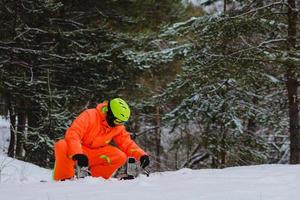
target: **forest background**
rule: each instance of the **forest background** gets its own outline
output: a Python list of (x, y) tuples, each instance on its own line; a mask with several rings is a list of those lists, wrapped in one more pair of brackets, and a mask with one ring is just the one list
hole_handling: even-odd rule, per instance
[(1, 115), (10, 120), (10, 145), (5, 151), (9, 156), (37, 164), (49, 168), (54, 167), (53, 144), (62, 137), (74, 118), (85, 109), (94, 107), (99, 103), (110, 98), (121, 97), (127, 100), (133, 112), (127, 127), (133, 138), (150, 154), (152, 162), (151, 171), (159, 171), (179, 169), (184, 167), (195, 168), (220, 168), (232, 166), (272, 163), (300, 163), (299, 89), (300, 59), (299, 32), (299, 4), (294, 0), (209, 0), (191, 2), (178, 0), (89, 0), (83, 1), (75, 0), (0, 0), (0, 87)]

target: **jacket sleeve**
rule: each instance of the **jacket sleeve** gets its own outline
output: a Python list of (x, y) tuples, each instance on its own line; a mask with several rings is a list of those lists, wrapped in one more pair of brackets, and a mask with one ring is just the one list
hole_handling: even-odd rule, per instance
[(89, 124), (90, 118), (89, 120), (89, 115), (87, 111), (84, 111), (74, 120), (72, 124), (68, 129), (65, 135), (65, 140), (68, 146), (68, 156), (71, 158), (73, 155), (78, 154), (82, 154), (83, 152), (81, 145), (81, 142), (84, 136), (87, 132), (87, 131)]
[(117, 146), (129, 157), (133, 157), (137, 160), (140, 160), (140, 157), (144, 155), (148, 155), (130, 138), (130, 137), (129, 133), (125, 130), (125, 126), (120, 132), (120, 133), (116, 135), (113, 139)]

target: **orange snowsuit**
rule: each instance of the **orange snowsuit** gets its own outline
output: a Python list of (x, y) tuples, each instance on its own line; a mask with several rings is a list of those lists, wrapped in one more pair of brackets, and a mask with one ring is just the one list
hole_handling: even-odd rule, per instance
[[(130, 137), (129, 133), (126, 130), (124, 125), (118, 125), (114, 127), (110, 127), (106, 122), (107, 102), (96, 105), (98, 106), (94, 109), (89, 109), (81, 113), (74, 121), (65, 134), (65, 138), (56, 142), (54, 147), (55, 153), (55, 165), (53, 175), (54, 180), (59, 180), (72, 178), (75, 172), (74, 168), (75, 162), (71, 158), (76, 154), (84, 154), (88, 157), (89, 163), (89, 167), (92, 177), (102, 177), (107, 179), (119, 168), (124, 164), (129, 156), (139, 160), (141, 156), (146, 154)], [(119, 148), (109, 145), (112, 140), (113, 140), (118, 147)]]

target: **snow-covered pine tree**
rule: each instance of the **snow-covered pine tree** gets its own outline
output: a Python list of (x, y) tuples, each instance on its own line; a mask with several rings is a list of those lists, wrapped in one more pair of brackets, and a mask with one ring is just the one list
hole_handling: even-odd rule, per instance
[[(160, 109), (164, 112), (169, 111), (166, 116), (165, 127), (170, 127), (174, 144), (169, 153), (164, 154), (164, 161), (166, 165), (174, 167), (183, 166), (197, 167), (201, 166), (218, 167), (249, 164), (287, 161), (288, 127), (287, 96), (282, 97), (286, 92), (285, 84), (286, 62), (287, 21), (280, 14), (288, 9), (284, 2), (269, 2), (258, 2), (254, 4), (243, 4), (225, 15), (221, 14), (208, 15), (201, 17), (194, 17), (186, 21), (174, 24), (165, 29), (153, 43), (161, 45), (161, 50), (144, 52), (139, 56), (137, 63), (147, 66), (153, 66), (152, 58), (156, 58), (155, 63), (183, 63), (182, 73), (164, 89), (164, 93), (157, 98), (152, 105), (164, 106)], [(299, 63), (297, 53), (293, 52), (288, 58), (295, 63)], [(174, 153), (175, 163), (170, 157), (170, 153)], [(164, 57), (167, 52), (171, 52), (168, 56)], [(195, 141), (191, 146), (190, 140)]]
[[(285, 83), (286, 62), (285, 57), (287, 52), (284, 47), (286, 40), (287, 22), (280, 16), (275, 13), (288, 9), (283, 2), (266, 4), (261, 7), (248, 7), (249, 10), (237, 10), (227, 15), (216, 15), (194, 18), (183, 23), (178, 23), (166, 30), (163, 35), (167, 37), (173, 34), (175, 38), (181, 37), (193, 42), (194, 47), (187, 59), (182, 73), (169, 86), (165, 92), (164, 96), (170, 99), (182, 99), (181, 103), (168, 114), (174, 125), (178, 126), (184, 122), (191, 122), (200, 120), (205, 130), (198, 129), (199, 140), (203, 138), (203, 131), (211, 139), (200, 145), (210, 153), (211, 157), (210, 163), (214, 166), (219, 167), (238, 164), (249, 164), (259, 162), (270, 162), (273, 155), (269, 154), (274, 144), (268, 145), (269, 142), (262, 137), (275, 136), (279, 133), (287, 136), (287, 112), (282, 112), (282, 108), (287, 108), (287, 97), (283, 100), (281, 96)], [(298, 56), (290, 54), (289, 58), (295, 63), (299, 62)], [(278, 155), (284, 153), (277, 151)], [(231, 149), (236, 153), (231, 154)]]
[[(53, 143), (62, 136), (74, 117), (84, 109), (89, 107), (93, 107), (100, 101), (117, 96), (123, 96), (134, 99), (134, 94), (130, 91), (135, 91), (137, 79), (149, 68), (137, 65), (131, 55), (137, 55), (144, 39), (143, 34), (151, 30), (156, 30), (164, 20), (170, 20), (178, 17), (174, 11), (179, 9), (179, 1), (159, 1), (154, 5), (149, 1), (86, 1), (83, 5), (82, 1), (51, 1), (41, 0), (35, 1), (22, 0), (18, 1), (5, 1), (1, 9), (1, 41), (0, 45), (1, 57), (1, 75), (0, 90), (4, 97), (5, 103), (10, 105), (11, 110), (12, 136), (17, 134), (19, 124), (19, 133), (23, 135), (21, 153), (19, 157), (43, 166), (53, 166)], [(11, 140), (11, 148), (13, 153), (20, 147), (18, 137), (15, 141)], [(19, 123), (17, 115), (19, 111), (25, 116), (25, 125)], [(147, 28), (143, 27), (147, 17)]]

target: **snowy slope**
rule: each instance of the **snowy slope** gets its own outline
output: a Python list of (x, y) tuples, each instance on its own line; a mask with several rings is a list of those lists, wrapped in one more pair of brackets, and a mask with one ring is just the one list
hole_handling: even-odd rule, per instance
[(41, 168), (35, 165), (7, 157), (3, 155), (0, 155), (0, 189), (3, 184), (14, 184), (19, 183), (17, 184), (37, 182), (37, 180), (46, 179), (44, 180), (49, 180), (49, 177), (51, 177), (51, 171), (43, 168)]
[[(151, 174), (150, 177), (140, 177), (134, 180), (126, 181), (121, 181), (113, 179), (107, 181), (100, 178), (94, 178), (88, 177), (84, 179), (73, 181), (55, 182), (51, 181), (51, 171), (26, 163), (1, 156), (0, 163), (8, 163), (4, 168), (2, 167), (0, 189), (0, 199), (3, 200), (121, 200), (174, 200), (178, 199), (183, 200), (245, 200), (300, 200), (300, 165), (288, 166), (290, 165), (267, 165), (229, 168), (221, 170), (196, 170), (184, 169), (177, 171)], [(40, 183), (41, 179), (48, 180), (46, 183)]]

